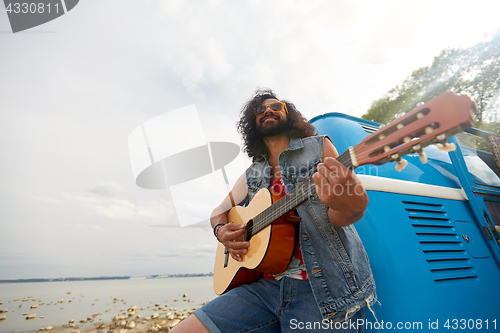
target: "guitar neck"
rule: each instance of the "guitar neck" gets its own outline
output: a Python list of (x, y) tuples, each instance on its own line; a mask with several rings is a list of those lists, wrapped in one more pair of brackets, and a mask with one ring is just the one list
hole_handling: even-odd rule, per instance
[[(304, 182), (298, 185), (291, 193), (287, 194), (275, 203), (253, 218), (247, 225), (246, 239), (249, 240), (254, 235), (284, 215), (293, 210), (301, 204), (308, 200), (316, 194), (316, 186), (311, 177)], [(352, 169), (353, 167), (349, 151), (348, 149), (338, 157), (337, 160), (347, 167)]]
[(350, 150), (345, 150), (337, 159), (337, 161), (341, 163), (346, 167), (350, 169), (354, 169), (356, 168), (353, 164), (353, 163), (351, 159), (351, 155)]

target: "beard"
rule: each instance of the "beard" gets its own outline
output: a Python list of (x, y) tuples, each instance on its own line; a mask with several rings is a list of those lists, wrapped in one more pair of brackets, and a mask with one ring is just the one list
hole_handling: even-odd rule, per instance
[(277, 122), (263, 126), (262, 123), (257, 126), (257, 134), (261, 136), (262, 137), (267, 137), (280, 135), (286, 132), (287, 128), (287, 124), (286, 120), (279, 118)]

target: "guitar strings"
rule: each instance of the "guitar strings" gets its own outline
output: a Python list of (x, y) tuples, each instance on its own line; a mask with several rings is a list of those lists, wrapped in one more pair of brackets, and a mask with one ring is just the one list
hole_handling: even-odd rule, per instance
[[(370, 154), (378, 155), (375, 160), (377, 161), (387, 160), (390, 156), (395, 154), (402, 157), (410, 153), (415, 153), (417, 152), (410, 149), (416, 145), (420, 145), (421, 149), (431, 144), (440, 142), (433, 142), (433, 139), (437, 136), (444, 133), (448, 136), (454, 134), (452, 130), (443, 131), (439, 128), (435, 128), (431, 135), (427, 134), (422, 135), (419, 137), (415, 136), (409, 143), (400, 142), (393, 146), (386, 157), (382, 158), (380, 157), (388, 152), (384, 151), (382, 146), (378, 147), (381, 149), (379, 153), (374, 149), (370, 150), (365, 148), (359, 144), (354, 146), (355, 154), (358, 160), (366, 158), (370, 158)], [(350, 153), (347, 149), (341, 156), (347, 153), (349, 159), (350, 161)], [(368, 137), (375, 136), (376, 132)], [(398, 148), (398, 151), (394, 150)], [(365, 164), (370, 164), (368, 163), (362, 163)], [(356, 147), (358, 148), (356, 151)], [(351, 161), (348, 162), (352, 163)]]
[(251, 234), (250, 236), (252, 236), (285, 214), (289, 212), (312, 196), (315, 191), (315, 183), (311, 184), (311, 178), (309, 178), (307, 183), (305, 182), (296, 187), (292, 192), (286, 195), (275, 203), (253, 218), (253, 224)]
[[(307, 183), (305, 182), (298, 185), (291, 193), (287, 194), (277, 202), (269, 207), (253, 218), (253, 224), (249, 232), (251, 237), (267, 226), (305, 201), (314, 195), (316, 187), (315, 183), (311, 183), (311, 178), (309, 178)], [(337, 158), (338, 161), (348, 168), (352, 168), (352, 163), (348, 149)]]
[[(406, 135), (412, 137), (411, 142), (404, 142), (402, 133), (398, 140), (390, 142), (395, 145), (391, 149), (392, 152), (383, 159), (379, 157), (387, 153), (379, 143), (378, 144), (381, 151), (377, 160), (383, 160), (388, 159), (391, 155), (396, 154), (401, 157), (409, 153), (415, 153), (410, 149), (417, 144), (421, 146), (421, 149), (433, 143), (433, 139), (440, 134), (452, 135), (456, 133), (455, 129), (458, 127), (460, 129), (463, 124), (457, 124), (454, 128), (439, 127), (441, 126), (436, 127), (431, 125), (434, 123), (428, 117), (439, 110), (429, 105), (428, 107), (428, 111), (425, 118), (428, 120), (428, 124), (424, 126), (422, 125)], [(417, 114), (416, 109), (403, 117), (396, 120), (385, 126), (383, 130), (377, 130), (362, 141), (370, 141), (370, 138), (379, 137), (387, 130), (393, 129), (396, 122), (402, 123), (404, 117), (405, 119), (409, 119)], [(376, 151), (367, 149), (362, 145), (359, 144), (354, 147), (354, 151), (358, 160), (369, 157), (373, 153), (377, 153)], [(463, 105), (458, 109), (456, 110), (457, 114), (463, 113), (468, 115), (469, 108), (470, 106)], [(350, 166), (347, 167), (352, 167), (352, 163), (350, 160), (350, 153), (348, 149), (339, 157), (338, 161), (346, 153), (348, 160), (344, 160), (344, 162), (349, 162)], [(431, 133), (427, 133), (427, 126), (433, 127), (433, 131)], [(391, 135), (400, 131), (400, 129), (398, 129), (388, 134)], [(422, 122), (418, 120), (415, 123), (419, 124)], [(412, 120), (411, 122), (404, 127), (414, 123)], [(399, 151), (394, 151), (395, 148), (399, 148)], [(421, 136), (417, 136), (420, 132)], [(347, 166), (343, 161), (342, 163)]]
[[(315, 183), (311, 183), (311, 178), (309, 178), (307, 182), (303, 182), (294, 188), (293, 192), (287, 194), (277, 202), (269, 207), (253, 218), (253, 224), (248, 232), (250, 237), (254, 235), (270, 224), (302, 203), (314, 195), (316, 187)], [(337, 158), (338, 161), (348, 168), (352, 168), (353, 167), (349, 151), (348, 149)]]
[(337, 161), (338, 161), (348, 168), (352, 168), (352, 161), (350, 155), (349, 150), (347, 150), (341, 154), (337, 159)]

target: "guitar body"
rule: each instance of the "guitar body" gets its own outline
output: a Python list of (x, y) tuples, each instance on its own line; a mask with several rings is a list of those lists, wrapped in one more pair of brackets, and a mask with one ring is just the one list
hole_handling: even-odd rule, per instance
[[(229, 255), (225, 253), (225, 247), (219, 242), (217, 248), (214, 270), (214, 275), (213, 280), (215, 292), (220, 295), (238, 286), (256, 281), (264, 273), (278, 274), (282, 272), (287, 266), (292, 256), (295, 242), (295, 223), (286, 222), (283, 216), (257, 233), (249, 240), (250, 244), (247, 254), (243, 255), (241, 263), (235, 260)], [(228, 213), (228, 221), (236, 224), (245, 225), (252, 219), (271, 205), (275, 201), (280, 198), (266, 189), (261, 189), (255, 196), (247, 207), (234, 206)]]

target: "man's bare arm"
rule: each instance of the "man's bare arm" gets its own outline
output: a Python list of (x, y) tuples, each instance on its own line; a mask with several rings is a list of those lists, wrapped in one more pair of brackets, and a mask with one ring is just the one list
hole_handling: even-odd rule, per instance
[(246, 187), (244, 175), (241, 175), (236, 182), (233, 188), (220, 205), (216, 207), (212, 213), (210, 221), (213, 229), (217, 224), (221, 223), (224, 225), (217, 228), (217, 239), (224, 245), (231, 255), (233, 259), (240, 261), (242, 260), (240, 256), (246, 253), (249, 246), (249, 242), (237, 242), (235, 240), (243, 235), (244, 231), (244, 226), (231, 223), (227, 217), (229, 210), (236, 205), (240, 205), (246, 201), (248, 194)]

